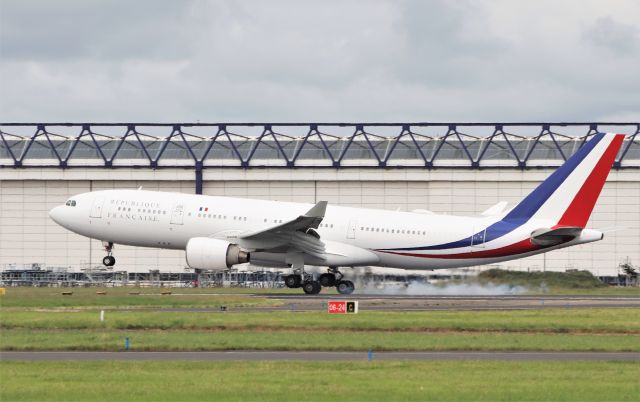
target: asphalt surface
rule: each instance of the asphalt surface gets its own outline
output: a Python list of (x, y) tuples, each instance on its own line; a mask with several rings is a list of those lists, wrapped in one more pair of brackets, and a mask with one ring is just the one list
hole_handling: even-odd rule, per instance
[(385, 295), (359, 294), (346, 296), (342, 295), (317, 295), (313, 296), (293, 294), (246, 294), (242, 296), (273, 299), (281, 301), (283, 305), (271, 307), (229, 307), (225, 309), (217, 308), (205, 308), (193, 307), (152, 309), (156, 311), (177, 312), (258, 312), (283, 311), (324, 311), (327, 307), (327, 300), (359, 300), (359, 311), (426, 311), (449, 310), (528, 310), (550, 308), (640, 308), (640, 297), (626, 296), (539, 296), (517, 295), (481, 296), (443, 296), (405, 295)]
[[(36, 352), (7, 352), (0, 352), (0, 360), (45, 361), (92, 360), (127, 360), (152, 361), (175, 360), (210, 361), (352, 361), (369, 360), (369, 352), (331, 352), (309, 351), (302, 352), (280, 351), (233, 351), (211, 352), (94, 352), (86, 351)], [(513, 361), (633, 361), (640, 362), (640, 353), (636, 352), (372, 352), (371, 356), (372, 360), (407, 360), (430, 361), (456, 360)]]

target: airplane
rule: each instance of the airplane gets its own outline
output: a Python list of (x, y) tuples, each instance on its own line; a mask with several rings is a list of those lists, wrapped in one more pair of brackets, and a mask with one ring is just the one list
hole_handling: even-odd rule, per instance
[[(257, 266), (291, 268), (293, 272), (285, 277), (285, 285), (290, 288), (301, 288), (307, 294), (318, 294), (323, 287), (335, 287), (340, 294), (351, 294), (355, 288), (354, 283), (346, 279), (340, 269), (359, 266), (376, 266), (420, 270), (426, 270), (475, 266), (522, 258), (563, 248), (603, 240), (603, 232), (585, 227), (624, 138), (623, 134), (597, 133), (572, 156), (512, 209), (504, 211), (505, 203), (500, 203), (476, 217), (441, 215), (426, 211), (410, 212), (369, 209), (328, 205), (327, 201), (310, 204), (138, 190), (109, 190), (84, 193), (69, 198), (64, 205), (54, 207), (48, 214), (56, 223), (75, 233), (102, 241), (105, 248), (104, 266), (114, 266), (113, 244), (185, 250), (187, 266), (201, 270), (226, 270), (237, 264), (249, 263)], [(319, 275), (305, 271), (305, 266), (327, 267), (327, 272)]]

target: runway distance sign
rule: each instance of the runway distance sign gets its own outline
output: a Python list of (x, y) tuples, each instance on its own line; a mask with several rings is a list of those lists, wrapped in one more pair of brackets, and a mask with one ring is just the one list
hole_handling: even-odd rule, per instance
[(330, 314), (358, 314), (358, 301), (328, 301), (327, 306), (327, 312)]

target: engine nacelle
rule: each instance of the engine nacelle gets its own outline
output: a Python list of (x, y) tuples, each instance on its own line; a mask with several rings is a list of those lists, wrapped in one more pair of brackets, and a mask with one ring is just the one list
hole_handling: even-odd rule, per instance
[(197, 237), (189, 240), (186, 247), (186, 261), (188, 266), (195, 269), (214, 270), (218, 271), (227, 269), (236, 264), (245, 263), (249, 262), (250, 258), (249, 252), (243, 250), (237, 245), (223, 240), (201, 237)]

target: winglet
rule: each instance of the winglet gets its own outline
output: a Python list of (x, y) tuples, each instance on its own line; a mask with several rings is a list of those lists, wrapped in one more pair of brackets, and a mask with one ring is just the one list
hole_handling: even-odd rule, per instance
[(324, 218), (325, 213), (328, 202), (326, 201), (319, 201), (318, 203), (307, 212), (303, 215), (306, 217), (319, 218)]

